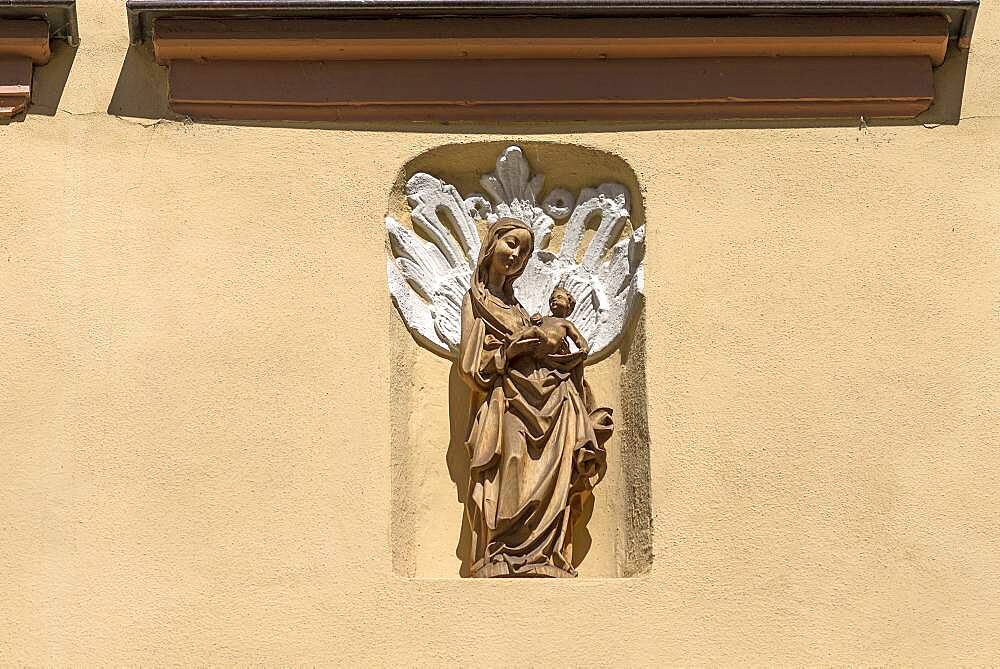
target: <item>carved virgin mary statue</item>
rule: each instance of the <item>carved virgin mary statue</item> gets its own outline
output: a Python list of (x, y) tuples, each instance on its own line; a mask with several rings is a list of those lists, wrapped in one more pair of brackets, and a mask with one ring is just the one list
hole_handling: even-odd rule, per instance
[(467, 510), (473, 540), (472, 576), (576, 576), (572, 563), (573, 525), (584, 501), (605, 471), (606, 454), (603, 445), (612, 432), (611, 410), (596, 407), (581, 370), (587, 352), (545, 351), (545, 341), (531, 336), (530, 316), (514, 296), (513, 283), (523, 272), (534, 246), (532, 228), (517, 219), (503, 218), (490, 226), (462, 309), (459, 372), (475, 393), (475, 416), (467, 442), (471, 471)]
[[(617, 183), (583, 190), (578, 199), (562, 189), (553, 190), (540, 208), (536, 203), (543, 178), (533, 177), (520, 149), (512, 146), (498, 159), (496, 172), (481, 179), (493, 202), (478, 194), (463, 199), (454, 187), (426, 174), (415, 174), (406, 185), (412, 220), (425, 239), (388, 217), (390, 291), (402, 319), (421, 345), (452, 359), (472, 394), (470, 426), (466, 441), (470, 462), (466, 513), (472, 539), (468, 560), (472, 577), (574, 577), (573, 527), (606, 468), (605, 444), (613, 429), (611, 410), (598, 405), (584, 377), (584, 368), (615, 351), (641, 295), (644, 230), (640, 227), (624, 234), (629, 221), (626, 189)], [(546, 251), (555, 220), (567, 219), (559, 254)], [(600, 221), (581, 261), (577, 258), (588, 222)], [(479, 225), (487, 226), (484, 238), (480, 239)]]

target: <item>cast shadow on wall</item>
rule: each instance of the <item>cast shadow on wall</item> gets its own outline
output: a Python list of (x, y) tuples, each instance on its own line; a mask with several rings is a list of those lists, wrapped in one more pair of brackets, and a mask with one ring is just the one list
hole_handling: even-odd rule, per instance
[(169, 110), (169, 86), (168, 69), (156, 64), (150, 46), (132, 44), (127, 50), (107, 112), (111, 115), (158, 120), (162, 119), (180, 121), (185, 118)]
[[(732, 129), (764, 129), (830, 127), (859, 127), (861, 118), (741, 119), (671, 119), (647, 121), (518, 121), (515, 117), (499, 121), (412, 122), (406, 121), (237, 121), (198, 119), (199, 124), (310, 129), (396, 131), (437, 133), (456, 132), (492, 134), (502, 130), (510, 130), (525, 135), (550, 133), (554, 130), (598, 132), (619, 132), (633, 130)], [(172, 112), (169, 103), (169, 68), (156, 64), (151, 47), (143, 44), (129, 46), (107, 112), (113, 115), (155, 120), (190, 121), (190, 117)], [(952, 43), (943, 64), (933, 69), (935, 99), (928, 110), (912, 119), (863, 119), (868, 126), (956, 125), (960, 121), (969, 50), (959, 49)]]
[(21, 121), (28, 115), (54, 116), (58, 112), (61, 99), (77, 54), (78, 47), (70, 45), (60, 40), (56, 40), (51, 43), (52, 52), (49, 62), (44, 65), (36, 65), (33, 70), (31, 92), (31, 101), (26, 111), (18, 116), (6, 121), (0, 121), (0, 124), (6, 124), (12, 121)]

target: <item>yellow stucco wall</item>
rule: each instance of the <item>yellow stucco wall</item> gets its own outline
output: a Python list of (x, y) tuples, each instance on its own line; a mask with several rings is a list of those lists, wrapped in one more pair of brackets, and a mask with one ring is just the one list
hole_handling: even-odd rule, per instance
[[(5, 167), (0, 233), (0, 664), (328, 663), (421, 665), (714, 664), (989, 664), (1000, 660), (1000, 372), (1000, 11), (982, 8), (969, 61), (961, 125), (936, 127), (679, 129), (573, 127), (564, 135), (537, 126), (396, 132), (387, 129), (247, 127), (161, 122), (108, 115), (108, 105), (144, 91), (115, 90), (127, 46), (123, 6), (104, 0), (80, 0), (82, 41), (57, 110), (0, 128), (0, 159)], [(390, 540), (391, 311), (385, 285), (383, 217), (400, 166), (429, 148), (452, 142), (526, 139), (577, 143), (617, 154), (634, 167), (645, 196), (648, 243), (647, 306), (654, 561), (645, 576), (554, 582), (400, 578), (393, 570)], [(161, 74), (132, 64), (131, 79)]]

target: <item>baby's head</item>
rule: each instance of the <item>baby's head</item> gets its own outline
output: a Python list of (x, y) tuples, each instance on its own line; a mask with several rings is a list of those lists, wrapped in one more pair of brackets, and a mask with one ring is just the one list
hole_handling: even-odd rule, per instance
[(568, 290), (558, 285), (553, 291), (550, 297), (550, 308), (552, 315), (561, 318), (566, 318), (572, 313), (575, 306), (575, 300)]

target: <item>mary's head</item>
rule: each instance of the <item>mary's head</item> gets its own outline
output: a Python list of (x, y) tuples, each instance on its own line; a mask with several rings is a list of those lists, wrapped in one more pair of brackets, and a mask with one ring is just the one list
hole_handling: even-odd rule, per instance
[(492, 276), (494, 283), (501, 279), (505, 292), (509, 291), (514, 280), (518, 278), (524, 270), (534, 245), (534, 236), (530, 227), (522, 221), (512, 218), (503, 218), (491, 225), (481, 249), (476, 274), (477, 282), (484, 286), (490, 285)]

